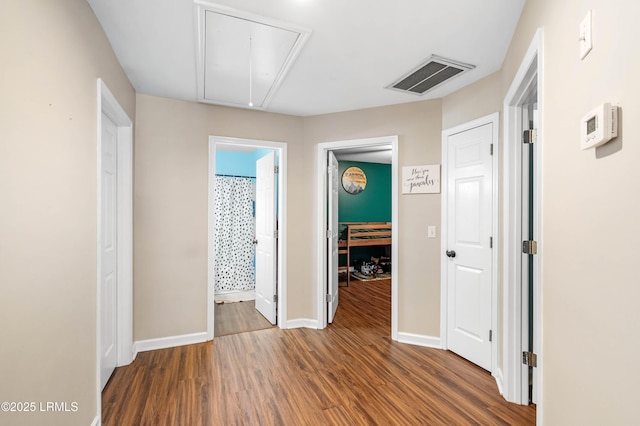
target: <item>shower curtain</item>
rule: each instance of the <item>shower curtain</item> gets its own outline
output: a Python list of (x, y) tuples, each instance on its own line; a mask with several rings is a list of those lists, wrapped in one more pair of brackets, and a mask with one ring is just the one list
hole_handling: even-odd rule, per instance
[(255, 237), (254, 202), (255, 187), (253, 178), (216, 176), (215, 191), (215, 266), (215, 292), (243, 291), (255, 289), (255, 268), (254, 263), (255, 247), (253, 242)]

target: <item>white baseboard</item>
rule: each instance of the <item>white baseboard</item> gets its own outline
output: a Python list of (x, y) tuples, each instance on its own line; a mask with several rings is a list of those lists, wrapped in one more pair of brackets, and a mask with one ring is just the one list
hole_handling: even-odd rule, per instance
[(317, 320), (307, 319), (297, 319), (295, 320), (290, 320), (286, 322), (283, 328), (289, 329), (298, 328), (303, 328), (320, 329), (319, 324)]
[(438, 349), (442, 349), (440, 337), (427, 336), (409, 333), (398, 332), (398, 342), (405, 343), (420, 346), (434, 348)]
[(504, 396), (504, 387), (503, 380), (504, 382), (503, 374), (502, 370), (500, 368), (496, 368), (492, 375), (495, 378), (498, 389), (500, 394)]
[(101, 421), (99, 416), (96, 416), (93, 420), (91, 424), (91, 426), (99, 426), (101, 425)]
[(138, 353), (138, 352), (142, 352), (154, 350), (163, 349), (192, 344), (207, 342), (207, 332), (202, 332), (200, 333), (196, 333), (152, 339), (143, 340), (134, 342), (134, 360)]

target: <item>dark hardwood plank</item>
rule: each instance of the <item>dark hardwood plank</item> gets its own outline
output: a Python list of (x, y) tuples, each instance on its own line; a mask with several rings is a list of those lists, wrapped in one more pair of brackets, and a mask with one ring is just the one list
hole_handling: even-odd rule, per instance
[(103, 425), (370, 425), (374, 424), (483, 425), (535, 425), (535, 408), (514, 405), (504, 401), (489, 373), (450, 352), (398, 343), (390, 340), (390, 281), (359, 282), (354, 280), (349, 287), (340, 289), (340, 304), (334, 323), (324, 330), (297, 329), (283, 330), (274, 327), (258, 331), (217, 337), (213, 342), (141, 353), (131, 365), (117, 369), (103, 393)]
[(243, 301), (245, 302), (223, 303), (215, 305), (214, 336), (217, 337), (251, 331), (255, 331), (273, 327), (273, 325), (267, 320), (256, 310), (254, 301)]

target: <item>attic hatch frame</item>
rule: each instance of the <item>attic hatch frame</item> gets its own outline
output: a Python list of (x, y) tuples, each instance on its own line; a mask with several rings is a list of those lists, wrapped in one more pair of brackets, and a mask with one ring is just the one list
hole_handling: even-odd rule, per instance
[[(287, 23), (255, 14), (201, 0), (194, 0), (196, 40), (196, 67), (197, 101), (205, 103), (256, 110), (266, 110), (293, 64), (311, 35), (311, 30), (303, 27)], [(252, 102), (256, 105), (248, 106), (249, 99), (245, 102), (236, 102), (218, 101), (207, 98), (205, 85), (206, 77), (206, 40), (207, 34), (206, 23), (207, 11), (229, 17), (296, 33), (297, 37), (281, 66), (270, 87), (266, 96), (259, 102)], [(246, 88), (252, 83), (247, 82)]]
[(416, 67), (386, 87), (388, 89), (420, 96), (435, 89), (454, 78), (464, 74), (469, 71), (475, 69), (474, 65), (456, 61), (435, 55), (431, 55)]

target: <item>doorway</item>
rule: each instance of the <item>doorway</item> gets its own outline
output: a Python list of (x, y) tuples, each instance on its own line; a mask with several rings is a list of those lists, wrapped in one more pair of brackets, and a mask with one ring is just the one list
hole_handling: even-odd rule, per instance
[(504, 159), (504, 213), (505, 227), (503, 271), (504, 281), (504, 396), (509, 401), (525, 405), (532, 403), (537, 403), (538, 418), (541, 418), (542, 386), (542, 330), (541, 323), (542, 301), (541, 297), (543, 248), (542, 233), (542, 152), (543, 148), (542, 131), (542, 48), (543, 34), (540, 28), (534, 37), (505, 98)]
[(208, 334), (211, 339), (224, 335), (267, 328), (277, 323), (281, 326), (284, 316), (282, 300), (286, 298), (286, 285), (283, 274), (285, 261), (283, 244), (277, 242), (286, 236), (285, 206), (286, 189), (283, 185), (286, 168), (286, 144), (274, 142), (211, 136), (209, 142), (210, 153), (209, 164), (209, 215)]
[(441, 332), (443, 348), (449, 349), (495, 375), (494, 368), (497, 363), (497, 351), (493, 336), (497, 326), (497, 248), (494, 243), (498, 230), (497, 205), (497, 151), (499, 114), (497, 113), (442, 131), (442, 164), (443, 168), (442, 213), (442, 233)]
[(115, 367), (127, 365), (133, 361), (133, 261), (133, 205), (133, 141), (132, 122), (116, 99), (102, 80), (97, 79), (97, 168), (98, 172), (97, 205), (97, 255), (96, 318), (96, 391), (98, 414), (100, 418), (102, 391)]
[[(317, 225), (320, 235), (318, 242), (318, 285), (317, 289), (318, 311), (318, 328), (325, 328), (338, 307), (337, 288), (339, 284), (335, 257), (332, 262), (329, 250), (334, 254), (338, 251), (336, 247), (330, 246), (337, 244), (338, 227), (337, 220), (337, 215), (330, 215), (329, 204), (330, 195), (340, 179), (328, 174), (330, 153), (336, 154), (344, 159), (348, 158), (340, 154), (352, 154), (354, 159), (358, 158), (358, 154), (367, 151), (381, 151), (385, 150), (391, 154), (391, 223), (396, 224), (398, 215), (397, 208), (397, 136), (384, 137), (323, 143), (319, 144), (317, 149), (318, 161), (317, 185), (318, 189), (318, 220)], [(397, 341), (397, 271), (391, 267), (391, 308), (391, 334), (393, 339)], [(395, 226), (391, 228), (391, 265), (397, 264), (397, 256), (398, 234)], [(334, 223), (329, 223), (332, 216)], [(332, 266), (329, 270), (330, 260)]]

